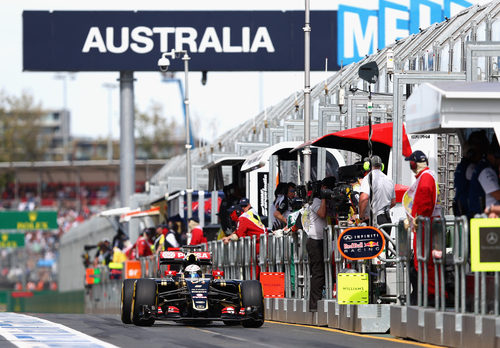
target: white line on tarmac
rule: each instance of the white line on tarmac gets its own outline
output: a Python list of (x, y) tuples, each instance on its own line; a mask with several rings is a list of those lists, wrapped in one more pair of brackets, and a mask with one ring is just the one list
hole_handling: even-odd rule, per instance
[(118, 348), (118, 347), (85, 334), (60, 324), (51, 322), (47, 320), (22, 314), (12, 313), (0, 313), (0, 334), (13, 344), (20, 348), (43, 348), (62, 347), (95, 348)]

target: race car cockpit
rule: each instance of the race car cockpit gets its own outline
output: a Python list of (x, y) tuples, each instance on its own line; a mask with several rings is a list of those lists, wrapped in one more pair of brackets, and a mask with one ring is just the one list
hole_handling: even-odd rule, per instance
[(196, 278), (202, 278), (203, 276), (201, 268), (198, 265), (194, 264), (189, 264), (184, 270), (184, 277), (187, 278), (193, 279)]

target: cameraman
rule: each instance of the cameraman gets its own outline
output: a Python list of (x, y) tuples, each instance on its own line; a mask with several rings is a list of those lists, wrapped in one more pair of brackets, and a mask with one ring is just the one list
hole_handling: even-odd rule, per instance
[[(323, 259), (323, 231), (327, 224), (326, 218), (327, 214), (327, 203), (325, 198), (320, 198), (316, 193), (308, 210), (308, 225), (305, 229), (308, 236), (306, 244), (306, 248), (308, 255), (311, 277), (311, 283), (309, 305), (310, 311), (317, 311), (317, 301), (321, 299), (324, 285), (325, 285), (325, 275)], [(326, 189), (328, 183), (325, 178), (321, 184), (321, 190)]]
[[(386, 176), (381, 170), (383, 165), (380, 157), (374, 154), (369, 161), (371, 170), (367, 176), (363, 179), (360, 190), (359, 203), (359, 216), (360, 220), (369, 223), (370, 210), (369, 201), (371, 196), (372, 198), (371, 203), (374, 221), (372, 221), (371, 225), (380, 225), (392, 222), (389, 213), (390, 208), (394, 207), (396, 203), (395, 187), (391, 179)], [(385, 231), (390, 233), (390, 227)]]

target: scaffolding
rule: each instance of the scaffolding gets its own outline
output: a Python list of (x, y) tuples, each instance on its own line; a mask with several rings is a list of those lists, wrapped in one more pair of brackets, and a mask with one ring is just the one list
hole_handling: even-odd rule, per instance
[[(376, 62), (379, 69), (379, 79), (371, 88), (373, 104), (373, 123), (394, 122), (395, 128), (393, 143), (400, 145), (393, 148), (393, 181), (401, 183), (402, 152), (401, 147), (402, 125), (405, 120), (405, 102), (414, 87), (423, 82), (450, 80), (495, 82), (499, 80), (500, 32), (500, 0), (481, 5), (475, 5), (440, 23), (436, 23), (418, 33), (397, 41), (360, 61), (343, 67), (326, 80), (314, 86), (311, 92), (311, 136), (321, 136), (338, 130), (367, 125), (366, 105), (369, 93), (367, 83), (359, 78), (358, 71), (360, 66), (369, 62)], [(303, 140), (303, 127), (304, 101), (302, 92), (296, 91), (280, 102), (268, 107), (253, 118), (235, 127), (214, 140), (212, 144), (194, 149), (192, 153), (193, 165), (198, 168), (214, 160), (217, 156), (231, 154), (242, 156), (283, 141)], [(455, 133), (438, 135), (437, 169), (442, 202), (446, 212), (450, 212), (454, 195), (453, 180), (454, 170), (461, 157), (461, 141)], [(150, 185), (159, 185), (166, 182), (168, 192), (182, 189), (186, 164), (185, 155), (180, 155), (169, 160), (161, 170), (152, 177)], [(195, 189), (207, 189), (206, 171), (196, 169), (193, 176), (197, 176)], [(358, 159), (352, 155), (347, 155), (348, 164)]]

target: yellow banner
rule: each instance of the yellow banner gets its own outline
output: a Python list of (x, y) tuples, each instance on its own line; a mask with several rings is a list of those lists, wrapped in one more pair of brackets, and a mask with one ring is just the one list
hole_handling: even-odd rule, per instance
[(337, 299), (339, 304), (369, 304), (369, 290), (368, 273), (339, 273), (337, 277)]

